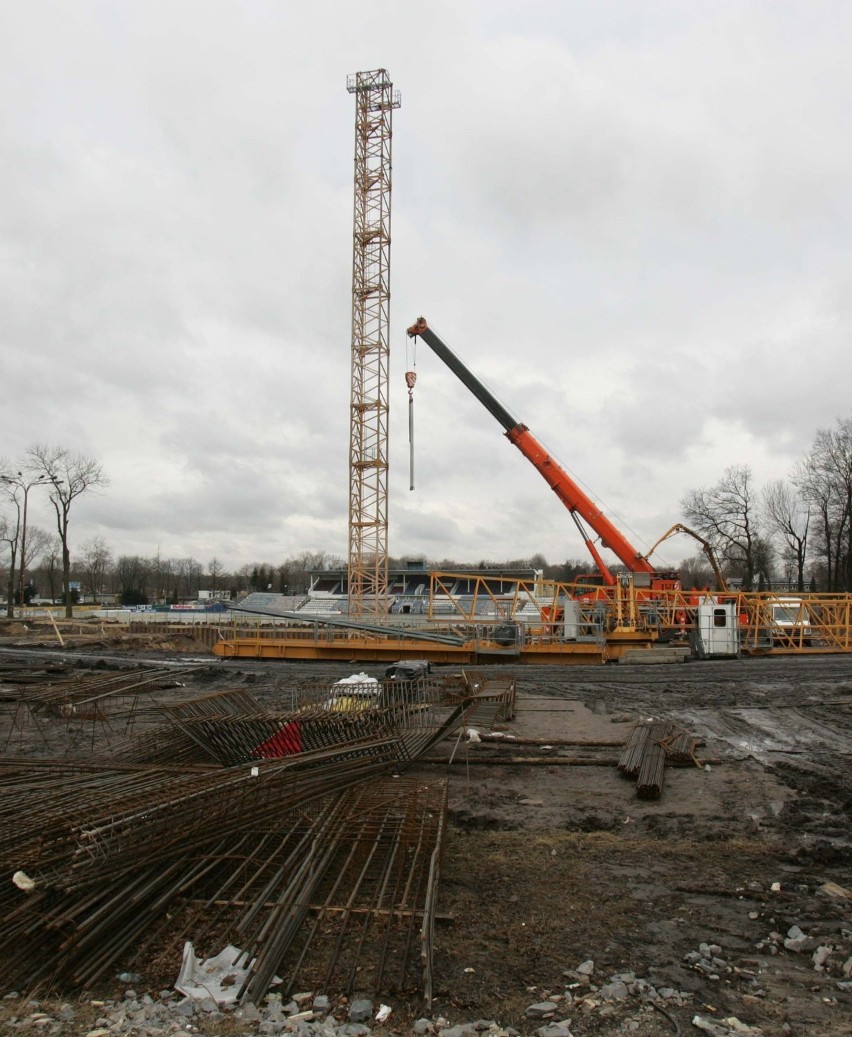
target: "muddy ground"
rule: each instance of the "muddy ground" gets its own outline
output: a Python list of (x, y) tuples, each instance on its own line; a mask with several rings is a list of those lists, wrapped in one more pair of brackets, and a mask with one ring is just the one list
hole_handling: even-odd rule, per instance
[[(524, 1017), (526, 1006), (556, 996), (575, 1034), (691, 1032), (693, 1016), (734, 1017), (768, 1034), (835, 1035), (852, 1033), (852, 960), (852, 825), (852, 657), (825, 656), (697, 662), (660, 666), (484, 667), (483, 675), (515, 674), (518, 692), (516, 718), (501, 726), (502, 741), (457, 739), (439, 746), (412, 774), (450, 776), (450, 826), (443, 866), (435, 956), (434, 1014), (455, 1023), (489, 1018), (531, 1034), (541, 1024)], [(653, 716), (673, 719), (701, 739), (702, 767), (669, 768), (660, 800), (644, 801), (614, 767), (619, 748), (569, 743), (622, 741), (636, 719)], [(380, 677), (384, 667), (366, 665), (212, 662), (202, 655), (146, 654), (135, 661), (191, 663), (198, 669), (185, 680), (187, 695), (211, 688), (246, 686), (261, 700), (273, 701), (289, 684), (330, 681), (360, 670)], [(655, 1011), (639, 990), (615, 1002), (603, 1002), (574, 970), (583, 962), (594, 961), (590, 983), (598, 987), (615, 974), (633, 973), (658, 990), (681, 992)], [(91, 725), (64, 732), (84, 754), (122, 731)], [(395, 1030), (424, 1013), (416, 993), (393, 999)], [(11, 727), (2, 735), (7, 755), (36, 749)], [(709, 970), (693, 961), (701, 944), (715, 944), (721, 965)], [(799, 949), (783, 946), (794, 924), (808, 937)], [(118, 653), (99, 666), (127, 665), (131, 659)], [(85, 666), (97, 664), (98, 655), (89, 651)], [(527, 741), (512, 746), (508, 734)]]

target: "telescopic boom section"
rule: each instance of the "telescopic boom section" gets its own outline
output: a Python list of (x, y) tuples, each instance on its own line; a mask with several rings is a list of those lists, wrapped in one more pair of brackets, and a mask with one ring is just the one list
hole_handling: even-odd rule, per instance
[[(421, 317), (406, 332), (411, 337), (419, 336), (468, 388), (504, 428), (506, 436), (536, 468), (566, 508), (574, 515), (579, 515), (594, 531), (600, 539), (602, 546), (611, 550), (630, 571), (658, 575), (653, 565), (639, 553), (537, 440), (526, 426), (509, 413), (434, 332), (429, 327), (425, 319)], [(606, 582), (612, 585), (615, 581), (592, 542), (586, 538), (586, 543)]]

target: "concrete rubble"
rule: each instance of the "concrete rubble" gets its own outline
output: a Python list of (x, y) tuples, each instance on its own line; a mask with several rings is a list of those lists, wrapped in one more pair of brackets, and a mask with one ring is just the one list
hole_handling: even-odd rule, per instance
[[(299, 1037), (367, 1037), (388, 1031), (383, 1024), (391, 1014), (390, 1007), (365, 998), (335, 1000), (324, 994), (300, 993), (286, 999), (277, 993), (268, 994), (262, 1005), (217, 1003), (213, 998), (194, 999), (173, 990), (163, 990), (154, 995), (130, 988), (121, 999), (88, 1000), (75, 1003), (21, 1000), (20, 1011), (5, 1018), (4, 1032), (40, 1033), (52, 1037), (74, 1033), (84, 1037), (168, 1037), (179, 1034), (217, 1032), (220, 1025), (228, 1027), (225, 1032), (253, 1037), (292, 1035)], [(612, 1003), (626, 1005), (631, 1014), (626, 1020), (628, 1032), (637, 1029), (642, 1016), (635, 1013), (635, 1009), (646, 1009), (649, 1001), (681, 1006), (690, 1004), (691, 994), (664, 987), (657, 988), (630, 972), (610, 975), (601, 985), (568, 983), (563, 993), (554, 993), (528, 1006), (525, 1013), (530, 1025), (524, 1037), (572, 1037), (571, 1016), (597, 1012), (602, 1018), (613, 1013)], [(439, 1016), (418, 1019), (405, 1028), (418, 1037), (523, 1037), (520, 1031), (489, 1019), (455, 1023)], [(20, 997), (14, 992), (4, 997), (7, 1004), (16, 1002)], [(588, 979), (585, 974), (568, 970), (567, 977), (576, 974)]]
[[(761, 1037), (765, 1030), (734, 1015), (708, 1016), (692, 993), (628, 971), (604, 974), (590, 957), (563, 972), (561, 985), (555, 989), (527, 988), (537, 999), (531, 1000), (524, 1013), (528, 1023), (522, 1032), (490, 1019), (454, 1022), (440, 1016), (419, 1019), (401, 1027), (388, 1022), (394, 1007), (363, 997), (350, 999), (307, 991), (285, 996), (270, 992), (259, 1005), (219, 1003), (211, 997), (188, 997), (173, 989), (152, 994), (128, 987), (120, 999), (71, 1003), (19, 999), (17, 994), (5, 995), (7, 1005), (21, 1000), (21, 1011), (6, 1018), (3, 1031), (91, 1037), (170, 1037), (177, 1034), (203, 1034), (225, 1032), (246, 1037), (289, 1037), (367, 1037), (410, 1031), (418, 1037), (573, 1037), (578, 1027), (582, 1033), (592, 1018), (609, 1019), (621, 1033), (642, 1032), (656, 1012), (671, 1020), (677, 1015), (711, 1037)], [(808, 935), (795, 923), (782, 932), (770, 933), (770, 945), (804, 958), (815, 971), (828, 973), (848, 985), (852, 964), (847, 948)], [(703, 942), (682, 957), (684, 965), (708, 980), (719, 980), (741, 971), (719, 943)], [(755, 987), (753, 1001), (764, 992)]]

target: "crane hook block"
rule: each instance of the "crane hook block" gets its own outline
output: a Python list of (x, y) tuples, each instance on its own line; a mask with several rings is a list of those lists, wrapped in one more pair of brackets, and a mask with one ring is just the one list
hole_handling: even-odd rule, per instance
[(408, 390), (409, 396), (411, 396), (415, 385), (417, 376), (416, 372), (412, 371), (407, 371), (405, 374), (405, 379)]

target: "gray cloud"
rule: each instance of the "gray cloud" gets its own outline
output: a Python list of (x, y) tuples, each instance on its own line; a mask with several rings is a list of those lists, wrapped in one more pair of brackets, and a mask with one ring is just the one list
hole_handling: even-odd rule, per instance
[(608, 0), (594, 5), (441, 2), (425, 13), (378, 1), (364, 6), (195, 3), (36, 2), (8, 10), (0, 55), (0, 305), (3, 316), (4, 455), (14, 457), (39, 438), (100, 456), (113, 479), (103, 496), (81, 501), (71, 527), (78, 543), (97, 531), (120, 552), (218, 556), (231, 565), (311, 549), (346, 551), (353, 111), (344, 76), (360, 68), (387, 67), (404, 96), (395, 118), (390, 539), (392, 552), (464, 557), (579, 556), (583, 550), (569, 517), (485, 411), (421, 344), (417, 359), (417, 491), (408, 492), (404, 327), (422, 312), (519, 418), (647, 545), (679, 517), (679, 500), (690, 487), (714, 482), (729, 463), (749, 462), (760, 479), (783, 477), (819, 427), (849, 412), (850, 80), (846, 49), (852, 14), (844, 3), (758, 3), (692, 7)]

